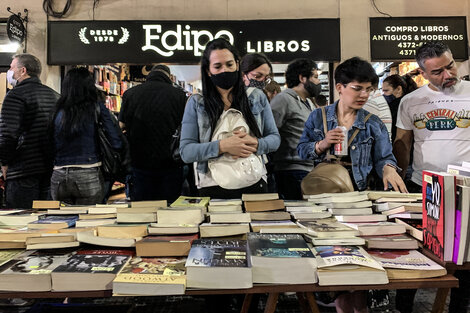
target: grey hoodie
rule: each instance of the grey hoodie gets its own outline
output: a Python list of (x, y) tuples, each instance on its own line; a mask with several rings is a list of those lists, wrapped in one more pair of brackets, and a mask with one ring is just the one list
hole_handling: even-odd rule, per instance
[(300, 159), (297, 153), (297, 146), (303, 131), (305, 123), (313, 109), (313, 105), (309, 100), (310, 108), (305, 104), (293, 89), (287, 89), (274, 97), (270, 103), (275, 121), (281, 137), (281, 143), (278, 149), (274, 154), (273, 162), (275, 171), (290, 170), (298, 170), (311, 171), (313, 167), (313, 161)]

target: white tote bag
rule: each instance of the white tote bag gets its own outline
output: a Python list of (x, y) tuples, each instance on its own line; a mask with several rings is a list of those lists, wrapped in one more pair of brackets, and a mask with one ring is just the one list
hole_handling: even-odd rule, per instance
[[(219, 157), (208, 161), (208, 166), (213, 180), (221, 187), (227, 189), (238, 189), (250, 186), (254, 184), (260, 180), (265, 172), (265, 167), (260, 156), (253, 154), (246, 158), (240, 158), (234, 159), (229, 153), (225, 153)], [(224, 111), (219, 119), (212, 137), (212, 141), (221, 140), (229, 137), (233, 135), (233, 131), (237, 130), (249, 133), (249, 128), (241, 112), (231, 108), (226, 111)]]

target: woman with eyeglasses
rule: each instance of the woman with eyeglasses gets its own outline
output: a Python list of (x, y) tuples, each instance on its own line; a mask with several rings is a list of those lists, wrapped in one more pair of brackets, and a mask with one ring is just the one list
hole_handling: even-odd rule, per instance
[(378, 117), (373, 115), (364, 123), (365, 118), (369, 113), (362, 108), (367, 101), (370, 93), (374, 91), (374, 84), (378, 78), (372, 66), (367, 62), (357, 57), (345, 61), (336, 68), (334, 75), (336, 83), (335, 87), (339, 95), (339, 100), (325, 108), (328, 130), (324, 131), (321, 110), (317, 109), (312, 112), (307, 121), (297, 149), (301, 159), (313, 159), (316, 165), (324, 160), (328, 149), (332, 155), (334, 144), (341, 143), (344, 138), (342, 130), (337, 126), (344, 126), (348, 131), (348, 139), (356, 128), (360, 130), (349, 147), (347, 157), (341, 160), (350, 165), (350, 175), (356, 190), (367, 190), (368, 177), (374, 169), (383, 181), (386, 190), (390, 184), (394, 190), (405, 192), (406, 188), (397, 171), (396, 160), (392, 152), (392, 147), (386, 127)]
[[(387, 130), (384, 124), (377, 116), (373, 115), (365, 122), (366, 117), (369, 113), (362, 108), (369, 98), (370, 93), (374, 91), (373, 85), (377, 82), (378, 78), (372, 66), (367, 62), (357, 57), (353, 57), (340, 64), (336, 69), (334, 74), (336, 90), (339, 94), (339, 100), (325, 108), (328, 131), (323, 129), (322, 109), (315, 109), (310, 115), (307, 121), (297, 149), (301, 159), (313, 159), (316, 165), (325, 160), (327, 149), (333, 155), (333, 149), (334, 145), (343, 141), (344, 137), (343, 132), (338, 126), (344, 126), (348, 131), (348, 139), (355, 130), (359, 129), (357, 135), (347, 149), (349, 154), (341, 159), (347, 168), (356, 191), (368, 189), (368, 178), (374, 169), (382, 179), (386, 190), (390, 184), (396, 191), (407, 192), (405, 184), (397, 172), (396, 160), (392, 152), (392, 147)], [(367, 312), (367, 293), (362, 291), (355, 291), (338, 294), (335, 302), (338, 313), (347, 312)]]
[(271, 80), (272, 71), (273, 71), (271, 63), (265, 55), (258, 53), (253, 53), (247, 54), (242, 58), (240, 65), (240, 69), (243, 75), (243, 81), (246, 87), (254, 87), (263, 90), (266, 86)]

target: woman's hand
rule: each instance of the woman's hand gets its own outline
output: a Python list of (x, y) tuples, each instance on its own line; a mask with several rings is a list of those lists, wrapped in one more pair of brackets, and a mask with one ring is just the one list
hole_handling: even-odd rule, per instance
[(252, 153), (256, 153), (257, 149), (258, 143), (257, 139), (251, 136), (244, 132), (234, 131), (233, 136), (220, 140), (219, 145), (219, 153), (228, 153), (232, 155), (232, 157), (237, 158), (241, 157), (244, 158), (249, 157)]
[(395, 191), (399, 191), (403, 193), (408, 193), (407, 189), (404, 182), (400, 176), (397, 172), (395, 168), (391, 166), (385, 165), (383, 171), (383, 178), (384, 190), (388, 190), (388, 184), (390, 183)]
[(326, 133), (325, 139), (319, 141), (316, 147), (318, 154), (318, 152), (322, 153), (328, 149), (333, 145), (337, 143), (341, 143), (344, 139), (344, 135), (342, 130), (340, 128), (336, 128), (331, 130)]

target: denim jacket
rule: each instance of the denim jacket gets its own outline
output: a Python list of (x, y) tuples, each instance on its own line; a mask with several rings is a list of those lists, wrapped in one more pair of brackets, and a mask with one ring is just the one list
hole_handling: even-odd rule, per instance
[[(55, 156), (54, 166), (94, 164), (101, 161), (95, 126), (95, 121), (94, 116), (85, 122), (85, 126), (78, 135), (72, 137), (67, 139), (61, 136), (62, 128), (69, 127), (68, 125), (61, 125), (61, 121), (63, 116), (62, 110), (57, 113), (54, 122), (54, 134)], [(122, 143), (119, 134), (120, 130), (112, 120), (111, 112), (107, 109), (103, 103), (100, 103), (100, 118), (103, 124), (107, 137), (114, 149), (121, 149)]]
[[(180, 142), (180, 153), (183, 160), (186, 163), (198, 162), (197, 168), (198, 172), (207, 173), (208, 167), (208, 159), (219, 157), (219, 141), (211, 141), (211, 135), (212, 131), (209, 119), (204, 107), (204, 101), (202, 95), (193, 95), (187, 102), (183, 118)], [(248, 98), (251, 105), (251, 110), (263, 137), (258, 139), (258, 148), (256, 154), (261, 155), (274, 151), (280, 146), (280, 136), (274, 120), (270, 106), (266, 97), (261, 90), (255, 88)]]
[[(354, 179), (359, 189), (363, 190), (367, 188), (367, 177), (374, 167), (379, 177), (383, 177), (383, 169), (386, 164), (390, 164), (396, 167), (396, 160), (392, 152), (392, 147), (386, 127), (382, 121), (375, 115), (372, 115), (365, 124), (363, 119), (370, 113), (363, 109), (358, 109), (357, 116), (351, 129), (347, 134), (350, 138), (355, 129), (361, 129), (348, 149), (351, 159)], [(304, 159), (313, 159), (316, 165), (325, 159), (326, 153), (317, 156), (315, 149), (315, 143), (325, 138), (325, 134), (323, 127), (322, 113), (321, 109), (316, 109), (310, 115), (306, 122), (305, 127), (297, 148), (300, 157)], [(325, 107), (328, 131), (338, 126), (338, 120), (336, 112), (337, 102)], [(332, 146), (329, 153), (333, 154), (334, 147)]]

